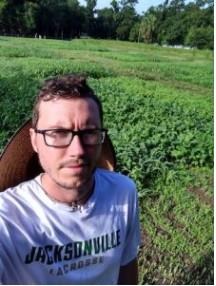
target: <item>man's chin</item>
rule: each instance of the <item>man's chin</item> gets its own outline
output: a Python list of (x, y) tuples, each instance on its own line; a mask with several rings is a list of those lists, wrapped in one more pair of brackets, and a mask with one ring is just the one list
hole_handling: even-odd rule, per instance
[(70, 190), (74, 189), (78, 189), (78, 190), (83, 188), (83, 185), (84, 187), (86, 183), (82, 181), (77, 181), (69, 182), (65, 181), (63, 182), (59, 182), (59, 184), (62, 188)]
[(78, 175), (74, 176), (63, 176), (57, 181), (56, 182), (59, 186), (65, 189), (71, 190), (72, 189), (83, 189), (83, 187), (87, 186), (90, 181), (92, 177), (92, 175), (88, 175), (87, 177), (85, 173), (85, 176)]

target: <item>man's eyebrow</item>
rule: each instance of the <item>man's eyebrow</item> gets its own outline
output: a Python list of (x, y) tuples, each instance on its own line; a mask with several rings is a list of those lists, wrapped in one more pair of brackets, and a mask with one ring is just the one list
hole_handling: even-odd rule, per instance
[[(66, 130), (74, 130), (74, 128), (64, 126), (60, 125), (52, 125), (45, 128), (47, 129), (51, 129)], [(100, 128), (97, 125), (93, 124), (88, 124), (81, 126), (78, 130), (93, 129), (93, 128), (95, 129)]]
[(45, 129), (50, 130), (48, 129), (53, 130), (51, 129), (55, 130), (59, 130), (66, 129), (66, 130), (71, 128), (64, 127), (61, 125), (52, 125), (50, 126), (45, 127), (47, 128), (42, 128)]

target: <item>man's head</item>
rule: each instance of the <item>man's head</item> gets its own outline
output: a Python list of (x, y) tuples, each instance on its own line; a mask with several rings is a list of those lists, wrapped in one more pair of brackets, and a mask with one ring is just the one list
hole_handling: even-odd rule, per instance
[(58, 76), (46, 80), (41, 88), (39, 93), (35, 101), (33, 109), (32, 124), (33, 128), (35, 128), (37, 124), (39, 117), (39, 106), (42, 101), (49, 101), (55, 99), (65, 99), (86, 98), (90, 98), (94, 100), (98, 107), (99, 115), (100, 115), (101, 125), (103, 125), (103, 114), (102, 105), (99, 99), (95, 94), (93, 90), (88, 85), (84, 76), (73, 74)]
[(88, 86), (84, 77), (76, 75), (65, 75), (46, 80), (37, 97), (34, 105), (32, 123), (33, 128), (30, 131), (32, 145), (34, 149), (38, 154), (40, 162), (45, 172), (54, 183), (66, 189), (75, 189), (83, 188), (91, 178), (101, 151), (101, 145), (104, 139), (105, 133), (102, 129), (103, 114), (101, 103), (90, 87)]

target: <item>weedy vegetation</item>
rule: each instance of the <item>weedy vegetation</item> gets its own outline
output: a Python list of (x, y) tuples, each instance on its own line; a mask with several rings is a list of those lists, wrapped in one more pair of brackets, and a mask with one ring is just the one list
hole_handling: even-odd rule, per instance
[(63, 41), (0, 37), (0, 149), (2, 150), (12, 134), (31, 114), (32, 105), (37, 88), (45, 78), (59, 74), (76, 72), (88, 75), (90, 84), (102, 100), (105, 113), (105, 124), (108, 129), (117, 154), (117, 170), (133, 178), (137, 185), (140, 203), (142, 243), (139, 253), (139, 284), (213, 284), (213, 116), (213, 55), (211, 51), (205, 51), (163, 48), (157, 46), (124, 42), (86, 39), (67, 41)]

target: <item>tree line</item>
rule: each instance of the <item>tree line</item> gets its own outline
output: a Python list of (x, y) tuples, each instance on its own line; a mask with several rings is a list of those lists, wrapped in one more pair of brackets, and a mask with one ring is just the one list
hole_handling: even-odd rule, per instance
[(61, 39), (68, 39), (79, 38), (85, 36), (104, 39), (110, 39), (127, 40), (135, 42), (154, 43), (162, 45), (183, 45), (205, 49), (213, 49), (213, 24), (214, 4), (213, 0), (197, 0), (186, 4), (184, 0), (165, 0), (164, 3), (154, 7), (150, 7), (143, 15), (139, 15), (136, 11), (135, 6), (139, 0), (112, 0), (109, 8), (96, 9), (97, 4), (97, 0), (86, 0), (86, 6), (81, 6), (77, 0), (0, 0), (0, 35), (31, 36)]

